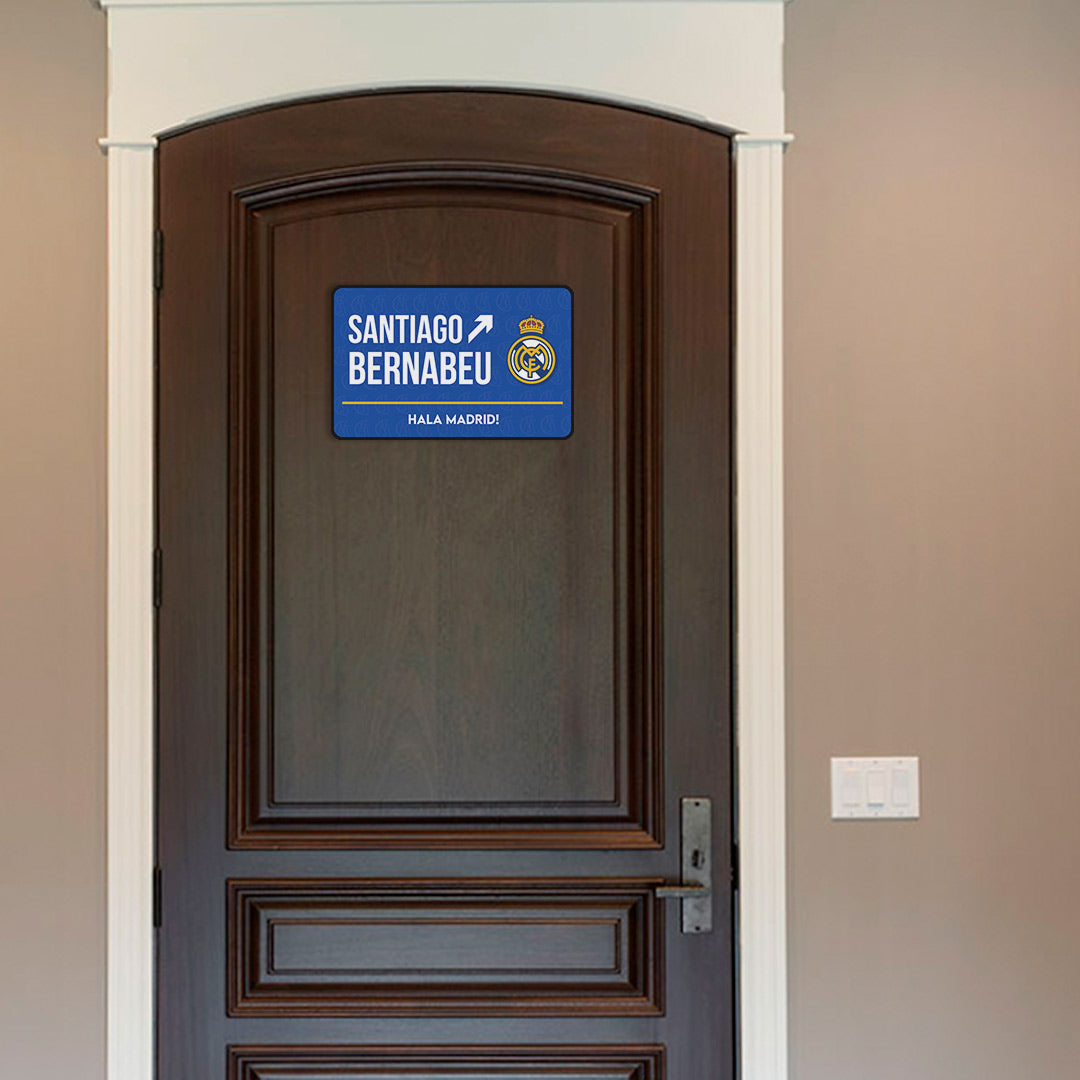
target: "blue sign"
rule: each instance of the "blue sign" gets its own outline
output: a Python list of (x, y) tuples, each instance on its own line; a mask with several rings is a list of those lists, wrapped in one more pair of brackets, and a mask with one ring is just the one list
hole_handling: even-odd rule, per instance
[(572, 432), (572, 293), (564, 287), (395, 287), (342, 287), (334, 293), (334, 434), (349, 438), (564, 438)]

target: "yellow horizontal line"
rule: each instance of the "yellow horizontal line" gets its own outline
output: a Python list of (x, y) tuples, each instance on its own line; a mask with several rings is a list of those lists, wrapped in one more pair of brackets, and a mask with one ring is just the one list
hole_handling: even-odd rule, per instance
[(342, 401), (341, 405), (438, 405), (448, 407), (463, 405), (563, 405), (563, 401), (422, 401)]

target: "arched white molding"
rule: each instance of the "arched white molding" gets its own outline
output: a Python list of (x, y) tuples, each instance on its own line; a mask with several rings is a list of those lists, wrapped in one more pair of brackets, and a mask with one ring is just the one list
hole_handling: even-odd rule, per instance
[[(785, 145), (782, 78), (783, 0), (384, 0), (212, 0), (104, 0), (109, 20), (110, 65), (109, 135), (100, 142), (109, 158), (109, 498), (108, 1080), (151, 1080), (153, 1073), (153, 838), (152, 591), (153, 151), (159, 134), (180, 124), (313, 94), (401, 85), (509, 86), (591, 96), (635, 107), (645, 106), (746, 131), (736, 138), (736, 444), (738, 809), (742, 872), (739, 906), (740, 1039), (742, 1080), (787, 1080), (784, 776), (782, 469), (781, 173)], [(524, 24), (532, 38), (567, 44), (532, 69), (511, 63)], [(474, 43), (447, 61), (446, 34)]]
[(109, 7), (109, 136), (155, 136), (177, 126), (299, 96), (399, 85), (511, 86), (646, 103), (742, 131), (783, 131), (782, 46), (784, 5), (778, 0), (523, 0), (352, 3), (198, 4), (176, 0), (167, 4)]

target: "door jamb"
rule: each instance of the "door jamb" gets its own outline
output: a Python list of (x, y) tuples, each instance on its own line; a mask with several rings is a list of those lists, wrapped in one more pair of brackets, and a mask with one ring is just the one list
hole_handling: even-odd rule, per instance
[[(782, 152), (792, 137), (779, 134), (735, 135), (735, 319), (736, 757), (740, 859), (737, 948), (740, 1060), (742, 1080), (785, 1080), (788, 1074), (786, 928), (781, 229)], [(154, 1074), (154, 900), (153, 580), (154, 316), (153, 228), (155, 139), (101, 139), (109, 160), (107, 676), (108, 680), (107, 831), (107, 1080), (149, 1080)]]

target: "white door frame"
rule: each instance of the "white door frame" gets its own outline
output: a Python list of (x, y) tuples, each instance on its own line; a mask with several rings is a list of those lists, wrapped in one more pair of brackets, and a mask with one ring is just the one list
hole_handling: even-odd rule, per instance
[(735, 137), (735, 420), (737, 824), (741, 855), (737, 950), (742, 1080), (787, 1080), (781, 258), (783, 119), (782, 70), (783, 0), (382, 0), (99, 0), (108, 11), (110, 55), (109, 135), (100, 141), (109, 158), (108, 423), (108, 731), (107, 1080), (151, 1080), (154, 1074), (153, 925), (154, 804), (153, 683), (153, 166), (157, 135), (177, 125), (289, 98), (389, 85), (539, 88), (656, 108), (747, 132)]

